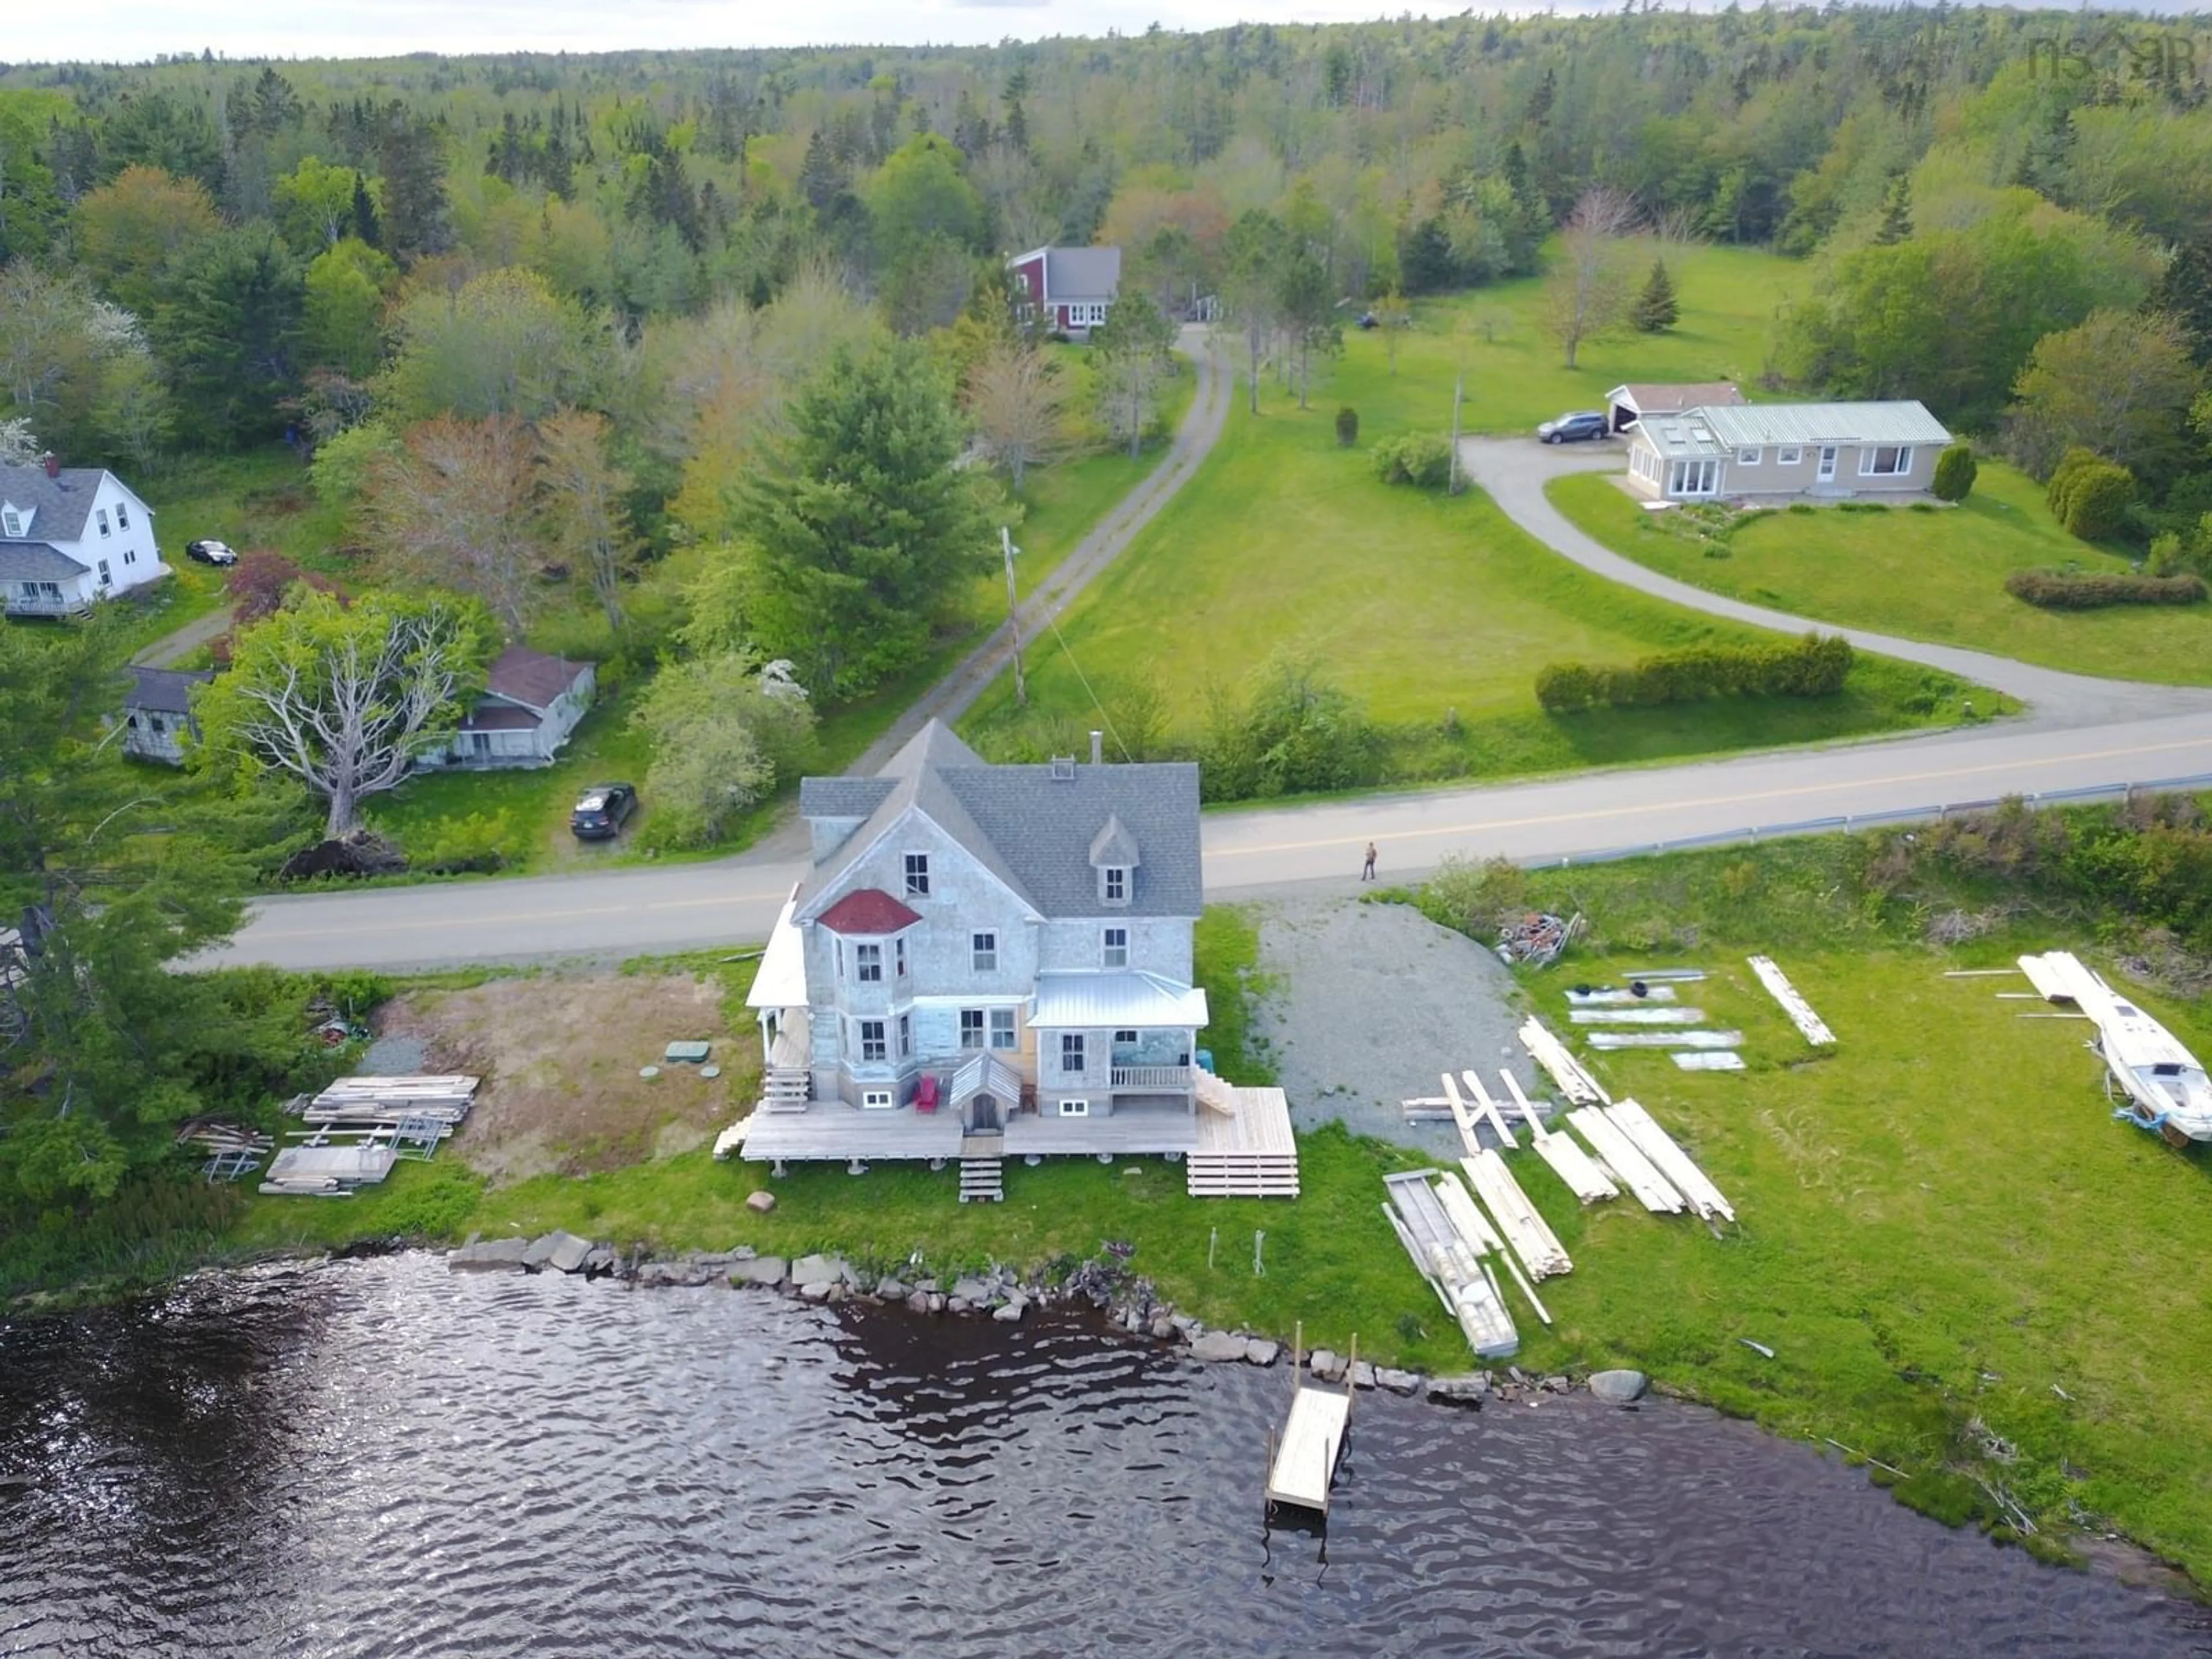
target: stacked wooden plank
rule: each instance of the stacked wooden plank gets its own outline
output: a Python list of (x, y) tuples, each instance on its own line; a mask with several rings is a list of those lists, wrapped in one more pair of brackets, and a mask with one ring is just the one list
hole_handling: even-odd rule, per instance
[(1609, 1103), (1610, 1097), (1539, 1018), (1531, 1017), (1516, 1033), (1528, 1054), (1553, 1079), (1559, 1092), (1571, 1106), (1589, 1106)]
[(1686, 1207), (1682, 1197), (1616, 1122), (1598, 1108), (1584, 1108), (1569, 1115), (1569, 1123), (1583, 1136), (1610, 1173), (1628, 1188), (1639, 1202), (1653, 1213), (1679, 1213)]
[(2072, 952), (2056, 951), (2036, 955), (2022, 955), (2017, 963), (2039, 996), (2052, 1004), (2072, 1003), (2087, 1012), (2100, 1008), (2107, 999), (2107, 988)]
[(372, 1139), (339, 1144), (310, 1145), (287, 1148), (276, 1153), (258, 1189), (263, 1193), (281, 1195), (348, 1196), (361, 1187), (380, 1183), (388, 1176), (398, 1155), (389, 1142)]
[(1808, 1042), (1817, 1047), (1835, 1043), (1837, 1038), (1773, 961), (1764, 955), (1754, 955), (1747, 959), (1759, 978)]
[(1742, 1071), (1747, 1068), (1741, 1054), (1729, 1050), (1676, 1050), (1670, 1054), (1673, 1063), (1680, 1069), (1686, 1071)]
[(1462, 1231), (1430, 1180), (1437, 1171), (1425, 1170), (1385, 1176), (1389, 1198), (1381, 1209), (1418, 1269), (1461, 1328), (1477, 1358), (1507, 1358), (1518, 1351), (1518, 1336), (1495, 1279), (1481, 1259), (1489, 1248)]
[(1587, 1008), (1577, 1006), (1570, 1010), (1569, 1019), (1575, 1025), (1698, 1025), (1707, 1018), (1703, 1009), (1687, 1006)]
[(1572, 1262), (1555, 1236), (1522, 1193), (1501, 1156), (1494, 1151), (1484, 1151), (1462, 1158), (1461, 1166), (1504, 1238), (1534, 1279), (1571, 1272)]
[(1693, 1212), (1709, 1220), (1717, 1217), (1734, 1222), (1734, 1211), (1715, 1184), (1638, 1102), (1625, 1098), (1605, 1113), (1643, 1155), (1687, 1201)]
[(1570, 1135), (1552, 1132), (1545, 1125), (1540, 1115), (1528, 1101), (1510, 1073), (1503, 1073), (1505, 1086), (1520, 1107), (1531, 1131), (1533, 1145), (1539, 1155), (1583, 1205), (1618, 1197), (1620, 1189), (1601, 1165), (1594, 1161)]
[(340, 1078), (305, 1103), (298, 1113), (307, 1123), (319, 1127), (369, 1127), (427, 1119), (457, 1127), (466, 1117), (480, 1081), (475, 1076), (454, 1075), (361, 1076)]

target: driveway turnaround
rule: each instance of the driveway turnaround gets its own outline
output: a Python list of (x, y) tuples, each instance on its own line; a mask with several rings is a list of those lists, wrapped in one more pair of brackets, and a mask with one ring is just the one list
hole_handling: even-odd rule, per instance
[(1606, 547), (1568, 520), (1550, 501), (1545, 490), (1551, 480), (1571, 472), (1624, 470), (1623, 453), (1611, 441), (1566, 449), (1525, 439), (1477, 438), (1462, 441), (1462, 459), (1468, 475), (1525, 531), (1564, 556), (1597, 574), (1683, 607), (1759, 627), (1799, 635), (1813, 630), (1844, 636), (1858, 649), (1929, 665), (2007, 693), (2030, 705), (2022, 725), (2094, 728), (2117, 721), (2212, 709), (2212, 691), (2079, 676), (1957, 647), (1908, 640), (1794, 616), (1714, 593), (1662, 575)]

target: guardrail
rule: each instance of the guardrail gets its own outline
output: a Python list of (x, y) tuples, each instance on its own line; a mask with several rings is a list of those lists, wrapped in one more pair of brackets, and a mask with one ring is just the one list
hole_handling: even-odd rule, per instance
[(2212, 789), (2212, 773), (2173, 778), (2095, 785), (1990, 799), (1940, 803), (1765, 825), (1747, 826), (1693, 836), (1520, 860), (1532, 868), (1563, 868), (1735, 843), (1756, 844), (1761, 840), (1840, 830), (1845, 832), (1893, 823), (1942, 821), (1952, 813), (1989, 811), (2015, 799), (2032, 808), (2109, 799), (2128, 800), (2137, 795)]

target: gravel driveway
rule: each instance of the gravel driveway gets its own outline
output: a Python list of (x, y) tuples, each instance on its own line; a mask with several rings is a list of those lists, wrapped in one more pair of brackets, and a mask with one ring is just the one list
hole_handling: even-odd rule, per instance
[(1475, 1067), (1496, 1093), (1498, 1069), (1509, 1065), (1526, 1088), (1533, 1084), (1532, 1070), (1513, 1036), (1525, 1015), (1514, 1006), (1514, 981), (1493, 956), (1462, 934), (1437, 927), (1409, 906), (1317, 898), (1267, 902), (1249, 907), (1259, 930), (1261, 971), (1269, 981), (1255, 1012), (1255, 1033), (1269, 1044), (1296, 1128), (1306, 1131), (1335, 1120), (1354, 1131), (1455, 1158), (1464, 1148), (1450, 1123), (1408, 1125), (1401, 1100), (1441, 1093), (1441, 1073)]

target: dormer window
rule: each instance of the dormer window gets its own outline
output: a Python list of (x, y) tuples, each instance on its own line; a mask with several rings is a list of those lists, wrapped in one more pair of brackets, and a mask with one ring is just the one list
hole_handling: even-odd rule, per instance
[(1107, 904), (1126, 904), (1128, 901), (1128, 869), (1124, 866), (1108, 866), (1102, 870), (1102, 898)]
[(0, 505), (0, 532), (11, 538), (21, 538), (27, 534), (31, 514), (20, 510), (11, 503)]
[(908, 898), (928, 898), (931, 890), (928, 856), (925, 854), (909, 853), (904, 855), (904, 874), (905, 893)]

